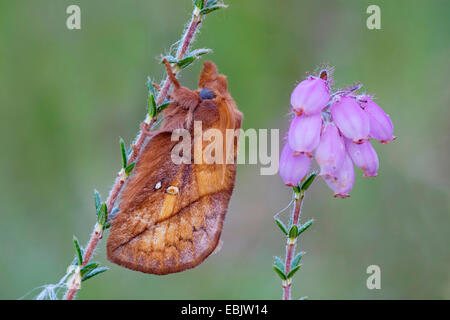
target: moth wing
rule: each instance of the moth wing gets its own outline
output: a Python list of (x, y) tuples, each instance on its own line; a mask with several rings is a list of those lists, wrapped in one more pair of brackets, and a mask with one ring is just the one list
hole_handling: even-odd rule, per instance
[[(171, 132), (162, 132), (151, 139), (138, 160), (132, 176), (128, 180), (121, 197), (120, 211), (114, 218), (107, 245), (107, 255), (109, 260), (125, 267), (147, 273), (160, 274), (179, 272), (196, 266), (212, 253), (218, 244), (224, 219), (233, 189), (236, 171), (236, 164), (174, 164), (170, 157), (172, 149), (179, 141), (170, 141)], [(230, 117), (234, 111), (228, 109), (225, 98), (218, 97), (215, 101), (205, 101), (197, 107), (194, 113), (194, 120), (202, 121), (204, 128), (234, 129), (235, 125)], [(169, 187), (175, 187), (176, 193), (167, 191)], [(194, 142), (191, 131), (191, 142)]]

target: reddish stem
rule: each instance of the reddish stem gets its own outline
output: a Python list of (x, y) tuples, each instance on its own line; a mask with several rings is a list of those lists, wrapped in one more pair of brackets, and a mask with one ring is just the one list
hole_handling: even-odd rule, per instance
[[(199, 26), (202, 20), (202, 15), (193, 14), (190, 24), (183, 37), (183, 40), (180, 48), (177, 53), (177, 59), (183, 58), (190, 45)], [(97, 246), (99, 241), (102, 237), (102, 232), (97, 231), (97, 223), (87, 244), (83, 258), (83, 263), (81, 267), (83, 267), (88, 264)], [(119, 172), (117, 177), (106, 201), (109, 216), (122, 189), (124, 182), (122, 171)], [(128, 164), (133, 163), (138, 157), (141, 151), (147, 136), (141, 129), (132, 146), (132, 151), (129, 157)], [(156, 102), (158, 106), (167, 98), (172, 83), (168, 77), (165, 78), (164, 84), (160, 90)], [(74, 281), (73, 280), (64, 297), (65, 300), (73, 300), (80, 287), (81, 286)], [(150, 129), (155, 122), (156, 119), (155, 118), (146, 126)], [(178, 70), (173, 70), (175, 76)]]
[[(286, 249), (285, 268), (284, 272), (287, 276), (291, 269), (291, 265), (296, 245), (296, 240), (293, 241), (288, 237), (286, 245)], [(292, 225), (299, 225), (301, 212), (301, 209), (304, 196), (303, 194), (299, 194), (301, 195), (296, 195), (295, 200), (295, 205), (293, 210), (292, 219)], [(283, 281), (283, 300), (291, 300), (291, 279), (286, 280), (288, 281)]]

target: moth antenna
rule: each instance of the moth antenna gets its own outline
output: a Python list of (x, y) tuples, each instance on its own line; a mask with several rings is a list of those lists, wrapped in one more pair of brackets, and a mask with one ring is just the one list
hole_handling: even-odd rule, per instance
[(174, 85), (177, 88), (181, 87), (180, 86), (180, 84), (176, 78), (172, 70), (172, 68), (170, 64), (165, 57), (163, 61), (164, 62), (169, 79)]

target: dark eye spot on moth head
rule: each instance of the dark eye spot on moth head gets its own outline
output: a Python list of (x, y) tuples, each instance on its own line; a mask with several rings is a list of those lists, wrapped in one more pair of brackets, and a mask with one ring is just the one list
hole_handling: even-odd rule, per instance
[(215, 98), (215, 96), (212, 90), (208, 88), (205, 88), (201, 90), (199, 94), (200, 98), (204, 100), (207, 99), (211, 99)]

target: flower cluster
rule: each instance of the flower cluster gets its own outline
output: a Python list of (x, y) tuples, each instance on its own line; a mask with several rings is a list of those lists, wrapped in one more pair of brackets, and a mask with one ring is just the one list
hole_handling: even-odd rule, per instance
[(354, 165), (364, 170), (364, 177), (372, 177), (377, 175), (379, 164), (378, 156), (370, 142), (370, 138), (378, 140), (382, 143), (387, 143), (395, 139), (393, 135), (393, 125), (388, 115), (374, 102), (372, 97), (368, 95), (359, 95), (355, 93), (362, 85), (357, 85), (350, 88), (332, 93), (329, 72), (325, 70), (318, 76), (310, 76), (296, 86), (291, 95), (291, 104), (295, 115), (292, 120), (285, 145), (280, 158), (279, 169), (280, 175), (286, 185), (291, 186), (297, 186), (309, 171), (314, 150), (316, 161), (320, 167), (320, 174), (333, 191), (335, 197), (348, 197), (354, 183)]

